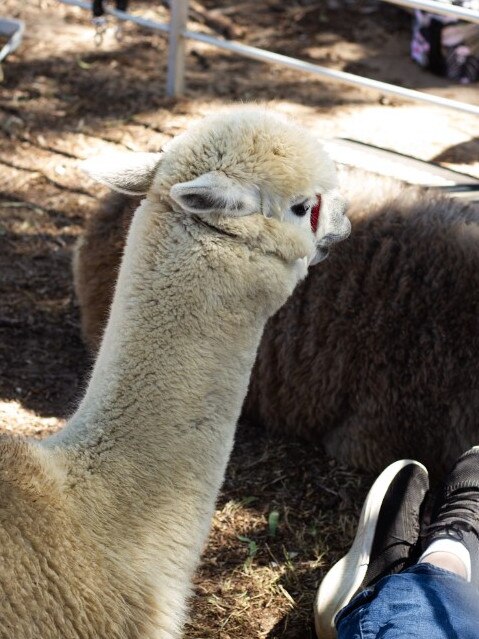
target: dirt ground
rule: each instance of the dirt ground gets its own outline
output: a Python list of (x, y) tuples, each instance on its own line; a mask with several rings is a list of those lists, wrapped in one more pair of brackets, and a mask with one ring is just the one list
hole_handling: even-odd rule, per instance
[[(273, 101), (278, 109), (294, 115), (320, 135), (352, 137), (443, 164), (479, 176), (479, 118), (398, 101), (373, 92), (320, 82), (314, 77), (224, 54), (195, 42), (189, 45), (186, 96), (179, 101), (165, 97), (166, 43), (164, 37), (127, 24), (121, 41), (116, 41), (111, 28), (100, 47), (95, 47), (89, 17), (83, 10), (59, 5), (53, 0), (3, 0), (1, 14), (22, 17), (28, 25), (23, 45), (3, 66), (4, 78), (0, 88), (0, 429), (41, 437), (61, 426), (81, 394), (91, 364), (80, 339), (78, 313), (72, 291), (70, 266), (71, 248), (104, 191), (78, 171), (77, 161), (105, 149), (155, 150), (195, 118), (234, 100)], [(239, 431), (209, 540), (195, 583), (196, 591), (186, 636), (197, 639), (284, 638), (307, 639), (314, 636), (311, 610), (315, 590), (326, 568), (345, 551), (353, 535), (361, 501), (372, 479), (342, 467), (299, 440), (273, 438), (244, 424)], [(249, 2), (204, 0), (203, 7), (218, 8), (237, 25), (237, 38), (246, 43), (349, 71), (477, 103), (477, 86), (454, 86), (417, 68), (408, 60), (409, 15), (386, 4), (371, 14), (362, 0), (332, 9), (324, 2), (308, 0)], [(131, 1), (133, 11), (162, 21), (168, 14), (159, 2)], [(210, 28), (192, 20), (191, 28), (210, 33)]]

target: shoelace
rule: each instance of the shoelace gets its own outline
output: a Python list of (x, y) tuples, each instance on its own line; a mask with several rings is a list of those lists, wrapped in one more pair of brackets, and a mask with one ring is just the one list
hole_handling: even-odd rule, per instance
[(459, 519), (455, 520), (453, 520), (447, 523), (436, 522), (429, 525), (425, 531), (420, 535), (421, 539), (425, 540), (431, 537), (436, 533), (444, 534), (454, 540), (462, 542), (464, 538), (464, 533), (472, 533), (479, 539), (479, 532), (478, 528), (469, 523)]

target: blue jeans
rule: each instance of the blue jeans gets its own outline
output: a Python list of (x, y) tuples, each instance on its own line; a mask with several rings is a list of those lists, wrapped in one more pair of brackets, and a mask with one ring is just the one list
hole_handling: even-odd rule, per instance
[(374, 587), (361, 592), (337, 615), (336, 624), (339, 639), (479, 639), (479, 590), (460, 577), (450, 572), (423, 562), (414, 566), (398, 574), (383, 578)]

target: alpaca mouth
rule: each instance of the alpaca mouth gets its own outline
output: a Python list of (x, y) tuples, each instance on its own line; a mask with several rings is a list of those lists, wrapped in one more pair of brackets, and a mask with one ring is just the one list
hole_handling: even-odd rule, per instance
[(317, 244), (315, 253), (313, 257), (310, 262), (311, 267), (312, 266), (318, 263), (323, 261), (328, 257), (329, 253), (329, 248), (323, 247)]
[(349, 234), (349, 230), (348, 232), (336, 233), (328, 233), (316, 243), (316, 251), (314, 256), (310, 263), (312, 266), (320, 262), (325, 260), (328, 256), (330, 251), (330, 246), (331, 246), (345, 239)]
[(317, 247), (320, 249), (328, 250), (330, 246), (341, 241), (345, 239), (349, 233), (346, 235), (343, 233), (328, 233), (317, 243)]

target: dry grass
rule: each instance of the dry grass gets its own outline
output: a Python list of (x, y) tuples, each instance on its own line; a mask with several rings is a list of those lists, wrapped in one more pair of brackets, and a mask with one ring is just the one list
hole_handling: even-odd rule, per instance
[(24, 409), (20, 403), (16, 401), (0, 401), (0, 431), (10, 434), (41, 438), (53, 433), (63, 426), (64, 420), (53, 417), (43, 418), (30, 411)]
[(189, 636), (198, 637), (314, 637), (311, 625), (314, 593), (324, 571), (345, 549), (353, 536), (358, 506), (361, 502), (367, 482), (354, 473), (326, 459), (321, 452), (297, 441), (273, 440), (249, 426), (241, 426), (202, 566), (197, 577), (197, 598)]

